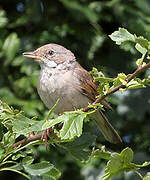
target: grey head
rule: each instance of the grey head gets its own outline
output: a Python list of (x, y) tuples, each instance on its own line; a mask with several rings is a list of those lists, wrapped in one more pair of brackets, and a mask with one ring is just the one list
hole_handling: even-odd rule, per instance
[(73, 53), (69, 50), (60, 45), (51, 43), (49, 44), (47, 44), (39, 48), (32, 52), (24, 52), (23, 55), (28, 58), (31, 58), (39, 62), (42, 68), (44, 66), (51, 68), (54, 68), (58, 66), (59, 65), (70, 62), (74, 62), (75, 61), (75, 57)]

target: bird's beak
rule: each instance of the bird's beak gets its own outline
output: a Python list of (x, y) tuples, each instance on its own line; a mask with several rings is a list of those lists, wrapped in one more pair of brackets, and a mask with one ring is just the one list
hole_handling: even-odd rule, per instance
[(23, 55), (24, 57), (31, 58), (35, 60), (40, 60), (41, 58), (35, 54), (34, 50), (33, 52), (24, 52)]

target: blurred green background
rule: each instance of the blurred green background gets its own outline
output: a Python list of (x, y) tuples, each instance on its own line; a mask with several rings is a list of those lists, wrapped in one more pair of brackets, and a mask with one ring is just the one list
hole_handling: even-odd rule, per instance
[[(144, 36), (150, 40), (150, 0), (107, 0), (96, 1), (86, 0), (61, 0), (57, 1), (39, 0), (0, 0), (0, 99), (16, 108), (24, 111), (26, 115), (30, 117), (37, 116), (40, 120), (46, 115), (47, 110), (38, 96), (36, 88), (39, 71), (39, 65), (31, 60), (27, 59), (22, 56), (22, 52), (33, 50), (47, 43), (57, 43), (62, 45), (74, 52), (78, 60), (84, 68), (90, 71), (94, 65), (99, 70), (103, 71), (106, 76), (114, 77), (120, 72), (131, 73), (136, 69), (135, 62), (141, 55), (133, 48), (132, 44), (121, 48), (109, 39), (108, 35), (121, 27), (127, 28), (129, 32)], [(127, 146), (131, 147), (135, 153), (135, 162), (141, 163), (145, 161), (150, 161), (150, 88), (132, 90), (122, 93), (117, 92), (109, 98), (115, 111), (106, 113), (112, 123), (119, 133), (123, 140), (123, 145), (119, 146), (110, 144), (103, 138), (97, 129), (93, 125), (86, 123), (84, 127), (85, 131), (92, 131), (100, 134), (97, 143), (103, 143), (109, 150), (116, 151), (120, 151)], [(69, 154), (63, 150), (52, 146), (47, 152), (42, 145), (35, 149), (35, 159), (44, 159), (48, 160), (56, 166), (62, 173), (62, 180), (95, 180), (103, 173), (106, 162), (101, 160), (95, 159), (88, 164), (84, 164), (76, 160)], [(7, 172), (5, 173), (0, 173), (0, 179), (22, 180), (26, 178), (14, 173)], [(132, 173), (127, 173), (114, 178), (120, 180), (138, 179), (138, 177)], [(143, 77), (150, 74), (150, 69), (140, 75)], [(146, 168), (141, 173), (145, 174), (150, 169)]]

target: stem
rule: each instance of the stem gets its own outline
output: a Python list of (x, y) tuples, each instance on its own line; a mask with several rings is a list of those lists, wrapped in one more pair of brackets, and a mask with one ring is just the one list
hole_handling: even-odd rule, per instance
[(22, 172), (12, 168), (4, 168), (0, 169), (0, 171), (10, 171), (18, 173), (22, 175), (28, 179), (31, 180), (31, 178), (29, 176)]
[(141, 180), (143, 180), (143, 176), (137, 171), (134, 172), (139, 176)]
[(16, 147), (20, 145), (20, 144), (23, 145), (24, 145), (30, 142), (41, 139), (43, 134), (39, 134), (37, 135), (33, 135), (33, 136), (26, 139), (26, 138), (13, 144), (13, 147)]

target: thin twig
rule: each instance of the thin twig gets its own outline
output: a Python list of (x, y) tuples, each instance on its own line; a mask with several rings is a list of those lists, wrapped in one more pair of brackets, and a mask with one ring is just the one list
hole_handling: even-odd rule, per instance
[[(108, 96), (114, 93), (120, 89), (122, 88), (126, 88), (126, 86), (122, 84), (120, 85), (119, 85), (115, 87), (110, 90), (104, 95), (96, 99), (92, 104), (93, 105), (97, 104), (98, 103), (102, 102), (102, 100), (106, 98)], [(147, 64), (143, 66), (139, 66), (125, 81), (128, 83), (129, 82), (135, 77), (143, 71), (149, 68), (150, 68), (150, 62), (148, 63)], [(90, 109), (90, 107), (86, 107), (82, 110), (85, 112), (89, 111)]]
[(40, 134), (36, 135), (34, 135), (32, 136), (19, 141), (13, 144), (13, 147), (16, 147), (20, 145), (24, 145), (30, 142), (41, 139), (43, 135), (43, 133)]

